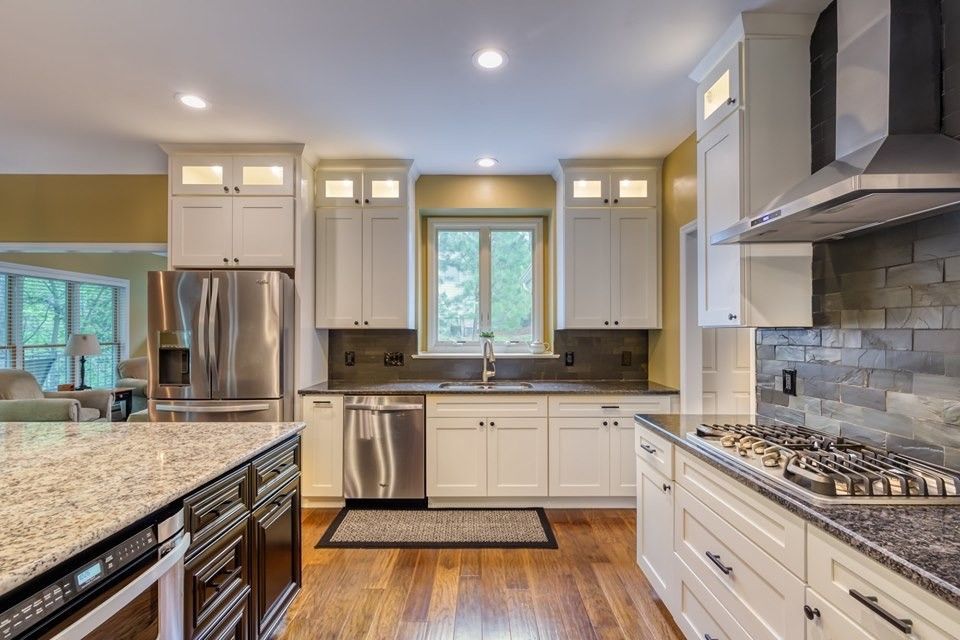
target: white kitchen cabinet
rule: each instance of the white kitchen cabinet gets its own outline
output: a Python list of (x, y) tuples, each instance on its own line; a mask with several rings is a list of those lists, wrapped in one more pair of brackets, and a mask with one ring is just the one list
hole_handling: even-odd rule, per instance
[(660, 301), (660, 246), (659, 171), (658, 167), (612, 168), (581, 167), (577, 161), (562, 161), (558, 176), (558, 215), (556, 229), (558, 246), (557, 289), (558, 329), (630, 329), (659, 328), (661, 322)]
[(610, 496), (610, 438), (609, 423), (613, 419), (591, 418), (550, 418), (549, 448), (550, 496)]
[(341, 207), (362, 206), (363, 173), (359, 170), (318, 170), (315, 182), (317, 191), (316, 198), (317, 207)]
[(476, 417), (457, 418), (427, 418), (426, 458), (427, 495), (431, 497), (478, 497), (487, 495), (487, 419)]
[(219, 197), (180, 197), (172, 199), (171, 205), (169, 238), (170, 262), (173, 267), (193, 267), (197, 268), (212, 267), (221, 268), (231, 263), (233, 248), (233, 239), (231, 231), (233, 222), (233, 199), (228, 196)]
[(363, 206), (375, 206), (400, 207), (406, 202), (407, 174), (405, 170), (378, 169), (368, 169), (363, 172)]
[(174, 268), (235, 267), (281, 268), (294, 266), (294, 204), (292, 198), (239, 198), (222, 196), (218, 197), (177, 197), (172, 199), (170, 229), (170, 263)]
[(233, 194), (243, 196), (295, 196), (294, 180), (295, 176), (294, 157), (289, 155), (257, 155), (252, 154), (233, 156)]
[(293, 198), (285, 197), (264, 198), (260, 197), (234, 198), (232, 219), (233, 235), (233, 265), (239, 267), (276, 268), (293, 267), (295, 263), (294, 246), (295, 223)]
[(809, 39), (814, 17), (798, 15), (765, 15), (745, 13), (741, 15), (690, 76), (697, 82), (698, 145), (697, 162), (699, 325), (715, 327), (755, 327), (810, 326), (812, 322), (812, 246), (808, 243), (712, 245), (712, 235), (755, 213), (810, 174)]
[(375, 207), (379, 206), (402, 207), (407, 203), (408, 167), (391, 168), (327, 169), (318, 170), (316, 183), (318, 207)]
[(368, 209), (335, 208), (317, 210), (317, 273), (316, 322), (318, 328), (405, 328), (409, 326), (408, 285), (408, 246), (405, 241), (407, 225), (405, 209)]
[(637, 528), (637, 561), (648, 580), (668, 608), (674, 608), (677, 597), (677, 579), (673, 546), (673, 482), (651, 467), (636, 456)]
[(807, 615), (805, 640), (876, 640), (870, 635), (821, 596), (814, 590), (807, 587), (806, 592), (805, 616)]
[(487, 496), (518, 496), (523, 497), (546, 496), (548, 492), (548, 423), (546, 418), (487, 418)]
[(609, 427), (610, 462), (609, 469), (610, 473), (609, 490), (611, 496), (636, 496), (636, 454), (634, 448), (634, 421), (630, 419), (608, 419)]
[(302, 400), (302, 415), (306, 426), (302, 434), (302, 478), (301, 482), (302, 494), (305, 498), (318, 497), (342, 497), (343, 419), (343, 397), (338, 395), (327, 396), (304, 396)]
[(171, 157), (170, 166), (171, 194), (175, 196), (184, 195), (239, 195), (294, 196), (295, 157), (288, 154), (267, 155), (259, 154), (225, 155), (191, 154), (176, 154)]
[(233, 177), (233, 157), (229, 155), (191, 155), (172, 155), (169, 163), (171, 195), (232, 195)]

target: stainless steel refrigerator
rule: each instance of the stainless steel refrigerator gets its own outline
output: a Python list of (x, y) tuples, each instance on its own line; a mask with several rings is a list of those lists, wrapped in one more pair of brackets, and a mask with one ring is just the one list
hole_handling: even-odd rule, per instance
[(294, 292), (292, 282), (285, 273), (269, 271), (156, 271), (148, 273), (148, 357), (149, 361), (148, 408), (151, 420), (180, 422), (193, 421), (284, 421), (293, 419), (293, 380)]

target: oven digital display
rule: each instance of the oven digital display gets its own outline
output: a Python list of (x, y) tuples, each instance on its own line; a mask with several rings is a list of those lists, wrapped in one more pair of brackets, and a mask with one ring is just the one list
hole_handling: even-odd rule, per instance
[(84, 569), (76, 574), (75, 578), (78, 589), (82, 589), (99, 579), (103, 573), (103, 569), (101, 561), (98, 560), (97, 562)]

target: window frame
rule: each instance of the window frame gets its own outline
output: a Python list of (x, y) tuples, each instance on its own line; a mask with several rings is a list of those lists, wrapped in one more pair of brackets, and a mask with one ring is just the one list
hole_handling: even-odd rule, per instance
[[(480, 355), (482, 351), (482, 341), (462, 343), (439, 342), (437, 337), (438, 329), (438, 271), (437, 238), (439, 232), (449, 230), (476, 231), (480, 232), (480, 254), (479, 258), (480, 278), (480, 331), (489, 330), (491, 311), (490, 242), (490, 232), (498, 230), (529, 231), (533, 233), (532, 279), (533, 289), (532, 340), (543, 340), (544, 326), (544, 256), (543, 219), (539, 217), (509, 218), (481, 217), (458, 218), (432, 217), (427, 220), (427, 250), (428, 274), (427, 297), (428, 301), (427, 320), (428, 330), (427, 353), (443, 353)], [(529, 343), (513, 343), (495, 342), (497, 351), (501, 353), (529, 353)]]
[[(63, 281), (66, 283), (67, 309), (67, 336), (83, 329), (77, 325), (76, 311), (79, 307), (79, 285), (90, 284), (114, 287), (114, 329), (115, 341), (103, 345), (117, 345), (117, 363), (129, 357), (129, 331), (130, 281), (126, 279), (0, 261), (0, 273), (14, 277), (8, 280), (6, 299), (0, 300), (2, 311), (7, 317), (7, 336), (0, 336), (0, 347), (9, 348), (12, 352), (11, 365), (23, 371), (25, 350), (20, 333), (22, 309), (14, 307), (14, 299), (23, 297), (14, 293), (22, 288), (22, 277)], [(68, 358), (69, 379), (74, 385), (79, 384), (79, 357)], [(46, 345), (52, 348), (65, 347), (65, 345)]]

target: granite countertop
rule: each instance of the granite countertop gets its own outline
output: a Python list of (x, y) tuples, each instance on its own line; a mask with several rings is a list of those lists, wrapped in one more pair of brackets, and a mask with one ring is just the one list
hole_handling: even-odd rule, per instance
[(533, 386), (529, 389), (497, 390), (441, 389), (442, 381), (351, 382), (347, 381), (332, 381), (319, 383), (300, 390), (300, 395), (325, 394), (368, 395), (439, 394), (468, 394), (473, 393), (485, 395), (496, 394), (564, 394), (627, 395), (670, 395), (680, 393), (677, 389), (644, 380), (583, 380), (569, 381), (531, 380), (525, 381), (500, 379), (493, 382), (506, 383), (526, 382)]
[(757, 421), (753, 415), (642, 415), (637, 422), (670, 439), (679, 446), (821, 529), (877, 561), (954, 606), (960, 607), (960, 505), (899, 505), (825, 504), (807, 502), (773, 483), (745, 473), (742, 468), (709, 454), (688, 441), (686, 436), (702, 423), (741, 423)]
[(6, 497), (0, 508), (0, 596), (187, 494), (303, 429), (303, 423), (102, 423), (0, 423), (0, 494)]

